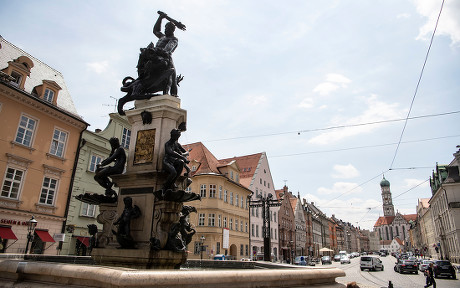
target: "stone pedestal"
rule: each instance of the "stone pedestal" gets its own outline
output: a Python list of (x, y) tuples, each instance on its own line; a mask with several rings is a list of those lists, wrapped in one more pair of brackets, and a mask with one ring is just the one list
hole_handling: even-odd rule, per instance
[[(124, 208), (123, 199), (131, 196), (133, 205), (138, 206), (141, 213), (140, 217), (131, 220), (130, 234), (135, 243), (135, 249), (113, 249), (107, 242), (105, 249), (97, 248), (93, 250), (92, 256), (97, 263), (105, 265), (111, 265), (145, 269), (154, 268), (169, 269), (178, 267), (187, 260), (185, 252), (175, 252), (163, 250), (168, 240), (168, 235), (171, 225), (179, 221), (182, 203), (166, 201), (156, 201), (153, 193), (162, 188), (167, 176), (163, 171), (164, 145), (170, 138), (171, 130), (177, 128), (182, 122), (186, 122), (186, 111), (180, 108), (180, 100), (176, 97), (164, 95), (153, 97), (149, 100), (141, 100), (135, 101), (135, 108), (126, 112), (127, 119), (132, 125), (130, 145), (127, 162), (127, 168), (124, 174), (111, 176), (112, 180), (119, 188), (119, 194), (117, 206), (111, 210), (113, 214), (121, 215)], [(111, 225), (116, 218), (112, 217), (108, 226), (116, 231), (116, 227)], [(152, 250), (151, 239), (156, 239), (156, 247)], [(109, 234), (105, 235), (110, 238)]]

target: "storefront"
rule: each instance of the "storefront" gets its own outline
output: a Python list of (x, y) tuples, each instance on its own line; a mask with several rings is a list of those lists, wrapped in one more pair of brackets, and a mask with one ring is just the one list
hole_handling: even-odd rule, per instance
[(8, 248), (17, 241), (18, 241), (18, 239), (14, 233), (11, 228), (11, 226), (5, 225), (1, 225), (0, 223), (0, 253), (6, 253)]

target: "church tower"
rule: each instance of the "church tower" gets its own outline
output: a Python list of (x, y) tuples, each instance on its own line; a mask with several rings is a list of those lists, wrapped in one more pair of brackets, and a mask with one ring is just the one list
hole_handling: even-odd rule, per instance
[(383, 177), (383, 178), (381, 182), (380, 182), (383, 207), (384, 216), (395, 216), (394, 207), (392, 203), (392, 197), (390, 189), (390, 182)]

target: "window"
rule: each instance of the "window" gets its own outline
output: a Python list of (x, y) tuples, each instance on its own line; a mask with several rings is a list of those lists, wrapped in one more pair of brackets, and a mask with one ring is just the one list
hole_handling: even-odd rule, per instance
[(259, 217), (259, 212), (258, 207), (254, 208), (256, 209), (256, 217)]
[(235, 219), (235, 229), (237, 232), (239, 227), (238, 226), (238, 221), (239, 220)]
[(234, 171), (230, 171), (230, 177), (232, 181), (234, 179), (233, 172)]
[(19, 194), (23, 177), (24, 175), (24, 171), (22, 170), (12, 168), (8, 168), (3, 182), (1, 196), (13, 199), (18, 199)]
[(62, 131), (58, 129), (55, 129), (54, 132), (50, 150), (50, 154), (54, 155), (58, 157), (63, 157), (64, 153), (64, 151), (67, 139), (67, 132)]
[(246, 243), (245, 248), (245, 255), (248, 256), (249, 254), (249, 247)]
[(237, 193), (235, 196), (235, 206), (237, 206), (238, 208), (239, 204), (239, 196)]
[(224, 202), (228, 202), (228, 194), (227, 190), (224, 190)]
[(255, 234), (255, 225), (253, 224), (251, 224), (251, 234), (254, 238)]
[(81, 215), (84, 216), (90, 217), (94, 217), (96, 208), (96, 205), (94, 205), (82, 202), (82, 210)]
[(205, 215), (204, 213), (200, 213), (199, 215), (199, 219), (198, 226), (204, 226), (205, 220)]
[(19, 143), (26, 146), (31, 147), (31, 144), (32, 140), (35, 130), (37, 122), (37, 121), (24, 115), (22, 115), (20, 121), (18, 129), (16, 136), (15, 142)]
[(230, 192), (230, 205), (233, 205), (234, 198), (233, 197), (233, 192)]
[(45, 177), (43, 181), (43, 183), (41, 191), (39, 203), (49, 205), (53, 205), (57, 187), (58, 180), (53, 178)]
[(262, 184), (262, 179), (260, 177), (260, 184)]
[(215, 214), (209, 214), (208, 219), (208, 226), (214, 227), (215, 225)]
[(207, 197), (206, 196), (206, 184), (201, 184), (200, 187), (200, 196), (203, 198)]
[(49, 89), (45, 89), (44, 98), (44, 100), (50, 103), (53, 103), (54, 95), (54, 91), (53, 91)]
[(223, 195), (222, 194), (222, 186), (219, 186), (219, 199), (222, 199)]
[(216, 245), (216, 254), (220, 254), (220, 242), (217, 242)]
[(240, 231), (243, 232), (243, 221), (240, 221)]
[(222, 227), (222, 216), (220, 215), (218, 215), (218, 227)]
[(98, 155), (94, 154), (90, 156), (92, 157), (91, 158), (90, 163), (88, 170), (91, 172), (95, 172), (98, 164), (102, 161), (102, 157)]
[(277, 221), (276, 212), (274, 212), (274, 221), (276, 224)]
[(240, 256), (243, 256), (244, 254), (243, 255), (244, 251), (244, 246), (242, 243), (240, 246)]
[(241, 208), (244, 208), (244, 203), (243, 196), (241, 196)]
[(254, 216), (255, 216), (255, 211), (254, 213), (255, 209), (256, 208), (251, 207), (251, 215)]
[(10, 82), (10, 83), (17, 87), (19, 87), (20, 84), (22, 80), (23, 75), (14, 71), (12, 71), (11, 76), (15, 79)]
[(260, 226), (256, 225), (256, 237), (259, 237), (259, 227)]
[(216, 198), (216, 192), (217, 186), (214, 184), (210, 184), (209, 187), (210, 192), (209, 197), (212, 198)]
[(223, 224), (225, 229), (226, 227), (227, 229), (227, 217), (224, 217)]
[(128, 149), (129, 149), (129, 146), (131, 134), (131, 130), (127, 129), (128, 128), (123, 128), (122, 138), (121, 145), (123, 148)]
[(229, 229), (232, 230), (233, 230), (233, 218), (230, 218), (229, 225), (230, 225)]

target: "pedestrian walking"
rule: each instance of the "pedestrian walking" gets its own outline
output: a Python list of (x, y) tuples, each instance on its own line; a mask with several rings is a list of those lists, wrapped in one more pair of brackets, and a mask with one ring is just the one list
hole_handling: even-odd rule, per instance
[(430, 263), (428, 268), (425, 270), (426, 280), (426, 285), (423, 287), (430, 287), (432, 284), (434, 288), (436, 288), (436, 284), (433, 273), (433, 263)]

